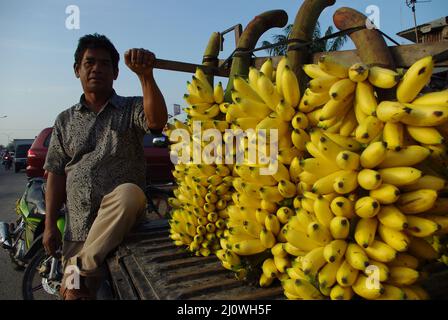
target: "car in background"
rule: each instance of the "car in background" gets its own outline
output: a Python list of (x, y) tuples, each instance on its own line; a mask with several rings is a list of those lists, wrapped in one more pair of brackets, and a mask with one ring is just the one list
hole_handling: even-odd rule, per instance
[(21, 144), (16, 146), (15, 150), (15, 154), (13, 158), (14, 171), (17, 173), (22, 169), (26, 169), (27, 165), (27, 154), (30, 148), (31, 148), (31, 144)]
[(26, 171), (28, 178), (40, 177), (44, 177), (44, 170), (43, 168), (50, 141), (52, 130), (52, 128), (45, 128), (39, 133), (31, 147), (28, 151), (28, 159)]
[[(167, 137), (162, 134), (157, 134), (147, 133), (144, 138), (144, 153), (146, 161), (146, 179), (147, 184), (161, 184), (170, 183), (174, 181), (172, 174), (174, 166), (171, 161), (168, 146), (169, 142)], [(37, 137), (28, 152), (28, 164), (26, 168), (26, 171), (28, 178), (39, 177), (44, 177), (45, 172), (43, 168), (50, 143), (52, 128), (45, 128)]]

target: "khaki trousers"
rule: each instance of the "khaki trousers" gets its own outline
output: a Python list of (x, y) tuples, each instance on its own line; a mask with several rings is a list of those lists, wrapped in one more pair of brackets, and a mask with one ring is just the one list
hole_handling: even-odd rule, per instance
[(80, 270), (80, 275), (89, 278), (87, 285), (91, 291), (96, 292), (99, 284), (104, 274), (104, 270), (103, 263), (107, 255), (118, 246), (136, 223), (144, 217), (146, 205), (146, 196), (140, 187), (134, 184), (128, 183), (117, 186), (111, 193), (105, 195), (102, 201), (96, 217), (85, 241), (81, 242), (64, 241), (62, 251), (65, 269), (69, 266), (75, 266)]

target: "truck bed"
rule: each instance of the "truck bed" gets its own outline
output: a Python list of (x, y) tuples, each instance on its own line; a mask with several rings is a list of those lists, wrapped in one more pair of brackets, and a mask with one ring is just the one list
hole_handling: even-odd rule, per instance
[(108, 259), (108, 265), (115, 290), (119, 299), (132, 300), (146, 299), (155, 300), (175, 300), (180, 299), (191, 300), (243, 300), (284, 299), (283, 290), (280, 285), (270, 288), (260, 288), (236, 279), (233, 273), (223, 268), (216, 256), (202, 257), (197, 257), (179, 247), (175, 246), (169, 236), (169, 226), (167, 220), (153, 220), (144, 224), (138, 229), (130, 234), (114, 255)]
[[(202, 257), (197, 257), (179, 247), (175, 246), (169, 236), (169, 226), (167, 220), (150, 220), (131, 233), (113, 256), (109, 258), (107, 262), (115, 291), (119, 299), (130, 300), (190, 300), (271, 300), (284, 299), (283, 290), (279, 284), (268, 288), (261, 288), (236, 279), (233, 273), (223, 268), (216, 256)], [(422, 282), (423, 287), (427, 290), (432, 299), (448, 299), (448, 268), (440, 263), (435, 263), (425, 268), (431, 275)]]

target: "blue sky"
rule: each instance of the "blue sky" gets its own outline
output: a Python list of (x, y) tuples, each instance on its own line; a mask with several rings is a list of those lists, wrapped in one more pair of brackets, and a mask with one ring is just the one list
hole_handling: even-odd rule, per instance
[[(9, 138), (33, 138), (44, 128), (53, 125), (56, 115), (77, 102), (82, 92), (80, 84), (73, 74), (73, 55), (79, 38), (85, 34), (97, 32), (104, 34), (110, 38), (121, 55), (129, 48), (142, 47), (153, 51), (158, 58), (196, 63), (200, 63), (204, 49), (212, 32), (224, 30), (238, 23), (245, 27), (256, 15), (269, 10), (282, 9), (288, 13), (289, 23), (293, 22), (302, 0), (232, 0), (220, 1), (192, 0), (188, 1), (172, 0), (137, 0), (129, 1), (107, 0), (0, 0), (0, 144), (6, 144)], [(332, 22), (332, 15), (338, 7), (349, 6), (365, 13), (368, 6), (374, 5), (379, 8), (381, 29), (403, 44), (409, 43), (394, 34), (413, 26), (411, 10), (405, 5), (405, 0), (338, 0), (334, 6), (326, 9), (320, 17), (320, 22), (324, 31)], [(164, 95), (170, 112), (174, 103), (183, 104), (182, 96), (185, 92), (185, 83), (192, 75), (177, 72), (157, 70), (154, 75)], [(432, 0), (432, 2), (417, 4), (417, 20), (419, 24), (439, 18), (448, 14), (448, 2), (444, 0)], [(141, 95), (140, 84), (132, 72), (120, 60), (120, 76), (114, 86), (119, 95)], [(80, 30), (70, 30), (66, 28), (66, 7), (74, 4), (80, 9)], [(234, 39), (227, 35), (224, 49), (219, 58), (226, 58), (234, 47)], [(271, 40), (272, 34), (280, 32), (279, 28), (265, 33), (261, 40)], [(349, 42), (343, 49), (352, 49), (353, 45)], [(268, 55), (259, 51), (258, 56)]]

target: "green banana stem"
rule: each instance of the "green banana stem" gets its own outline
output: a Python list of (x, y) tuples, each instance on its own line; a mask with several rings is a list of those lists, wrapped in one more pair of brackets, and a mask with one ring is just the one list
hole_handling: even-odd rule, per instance
[[(203, 58), (202, 64), (205, 66), (214, 67), (218, 67), (219, 63), (219, 59), (218, 59), (220, 47), (220, 39), (221, 35), (217, 32), (213, 32), (209, 40), (208, 44), (204, 53)], [(207, 78), (213, 88), (214, 78), (213, 74), (207, 74)]]
[[(333, 5), (336, 0), (305, 0), (301, 6), (296, 16), (289, 39), (294, 39), (303, 42), (307, 42), (312, 40), (317, 21), (321, 13), (325, 8)], [(294, 72), (299, 80), (302, 92), (306, 85), (305, 80), (306, 79), (305, 74), (302, 68), (304, 64), (309, 63), (311, 59), (311, 54), (306, 47), (296, 50), (291, 49), (296, 43), (290, 43), (288, 47), (287, 55), (291, 64), (291, 68)]]
[[(242, 51), (254, 49), (256, 44), (263, 33), (272, 28), (277, 27), (282, 28), (287, 24), (288, 18), (287, 13), (282, 10), (271, 10), (263, 13), (255, 17), (247, 26), (243, 32), (236, 48)], [(251, 54), (243, 55), (238, 55), (233, 57), (228, 84), (225, 93), (225, 102), (231, 102), (231, 91), (233, 88), (233, 80), (236, 75), (247, 77), (251, 63)]]

